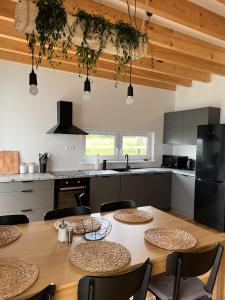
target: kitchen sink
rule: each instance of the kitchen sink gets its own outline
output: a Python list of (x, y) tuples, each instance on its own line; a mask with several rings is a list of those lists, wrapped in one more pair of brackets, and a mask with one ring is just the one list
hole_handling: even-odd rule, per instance
[(122, 172), (131, 172), (139, 169), (133, 169), (135, 168), (129, 169), (123, 168), (119, 168), (117, 169), (113, 169), (113, 171)]

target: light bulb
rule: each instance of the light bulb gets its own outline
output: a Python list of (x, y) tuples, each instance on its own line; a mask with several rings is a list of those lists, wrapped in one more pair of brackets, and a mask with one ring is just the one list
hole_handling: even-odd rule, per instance
[(37, 85), (32, 84), (31, 86), (30, 84), (30, 89), (29, 90), (30, 94), (34, 95), (34, 96), (38, 94), (38, 90)]
[(82, 95), (84, 101), (86, 101), (90, 100), (90, 91), (84, 91), (83, 93), (83, 97)]
[(126, 102), (128, 105), (132, 105), (134, 101), (134, 100), (133, 96), (127, 96), (127, 98)]
[(29, 87), (29, 92), (34, 96), (38, 94), (37, 81), (37, 76), (33, 69), (32, 70), (29, 76), (29, 83), (30, 89)]

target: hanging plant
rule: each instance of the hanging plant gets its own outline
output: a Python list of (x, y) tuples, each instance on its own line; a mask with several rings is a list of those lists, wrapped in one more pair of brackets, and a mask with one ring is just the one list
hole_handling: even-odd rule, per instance
[[(46, 56), (47, 61), (52, 64), (54, 63), (54, 59), (58, 57), (60, 54), (67, 55), (67, 50), (71, 48), (72, 46), (71, 36), (66, 36), (65, 29), (67, 25), (67, 17), (62, 0), (34, 0), (33, 3), (35, 3), (38, 9), (38, 13), (35, 22), (35, 29), (37, 33), (34, 40), (33, 34), (28, 34), (27, 36), (29, 49), (32, 50), (31, 46), (33, 47), (39, 44), (39, 49), (37, 63), (37, 67), (41, 62), (43, 56)], [(57, 43), (58, 41), (62, 41), (62, 49), (56, 49)]]
[(120, 73), (126, 73), (126, 67), (129, 62), (133, 57), (132, 57), (135, 52), (142, 46), (143, 46), (148, 43), (149, 40), (148, 35), (146, 32), (143, 33), (138, 30), (131, 25), (122, 21), (118, 21), (115, 25), (115, 35), (113, 39), (113, 43), (117, 50), (118, 54), (114, 56), (114, 57), (116, 64), (116, 72), (115, 77), (117, 78)]
[[(109, 39), (112, 34), (112, 24), (103, 17), (104, 16), (99, 15), (89, 14), (83, 10), (79, 10), (74, 16), (76, 18), (73, 24), (70, 29), (73, 36), (76, 32), (79, 25), (79, 28), (82, 32), (82, 40), (80, 44), (76, 46), (76, 51), (78, 62), (78, 66), (80, 67), (82, 66), (87, 68), (88, 70), (96, 68), (96, 64), (99, 58), (106, 46)], [(96, 49), (92, 49), (89, 43), (90, 39), (92, 41), (96, 41)]]

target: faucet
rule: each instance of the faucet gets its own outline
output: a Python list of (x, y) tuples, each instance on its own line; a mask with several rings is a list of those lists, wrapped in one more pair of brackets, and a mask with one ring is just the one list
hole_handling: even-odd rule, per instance
[(129, 162), (129, 155), (127, 154), (125, 155), (126, 163), (126, 170), (128, 171), (130, 169)]

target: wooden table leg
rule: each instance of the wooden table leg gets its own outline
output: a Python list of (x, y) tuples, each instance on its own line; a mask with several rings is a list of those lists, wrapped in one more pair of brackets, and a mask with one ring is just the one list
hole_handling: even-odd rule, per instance
[(217, 287), (216, 296), (216, 300), (224, 300), (225, 298), (225, 241), (220, 243), (224, 246), (224, 251), (221, 262), (220, 267), (217, 278)]

